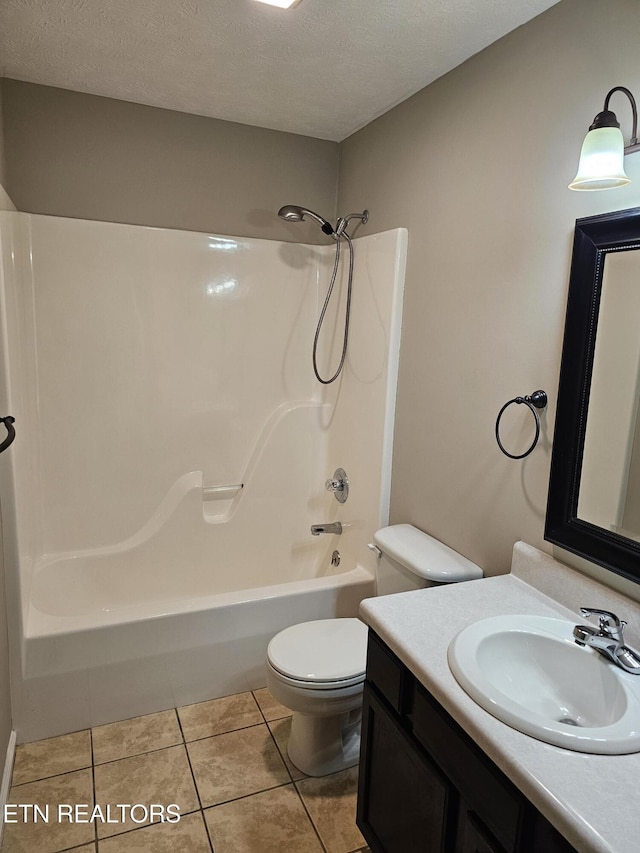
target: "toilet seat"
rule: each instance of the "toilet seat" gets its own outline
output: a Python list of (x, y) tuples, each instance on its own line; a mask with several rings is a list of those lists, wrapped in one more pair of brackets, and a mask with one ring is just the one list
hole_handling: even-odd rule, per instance
[(270, 641), (267, 652), (267, 660), (274, 673), (284, 682), (293, 686), (299, 685), (308, 689), (327, 690), (354, 685), (364, 681), (366, 667), (367, 627), (357, 618), (339, 618), (319, 620), (298, 624), (283, 630)]

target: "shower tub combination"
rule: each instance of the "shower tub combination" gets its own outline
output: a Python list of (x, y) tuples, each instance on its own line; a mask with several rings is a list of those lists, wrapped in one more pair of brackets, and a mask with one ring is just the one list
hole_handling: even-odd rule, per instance
[[(403, 229), (354, 240), (355, 262), (348, 352), (343, 372), (331, 386), (317, 383), (311, 367), (311, 343), (333, 265), (334, 248), (166, 230), (5, 212), (0, 217), (4, 364), (2, 408), (16, 417), (17, 439), (0, 460), (15, 727), (22, 742), (263, 686), (266, 644), (277, 631), (302, 620), (355, 615), (361, 599), (374, 593), (374, 558), (367, 548), (374, 531), (388, 521), (391, 451), (407, 234)], [(347, 276), (339, 273), (318, 349), (319, 369), (332, 373), (339, 357)], [(339, 504), (324, 486), (337, 467), (347, 470), (351, 487), (347, 503)], [(343, 535), (310, 536), (311, 523), (341, 521)]]

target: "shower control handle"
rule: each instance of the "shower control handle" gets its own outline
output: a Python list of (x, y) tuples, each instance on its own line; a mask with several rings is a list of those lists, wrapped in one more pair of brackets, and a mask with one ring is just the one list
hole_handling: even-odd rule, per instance
[(343, 503), (347, 501), (349, 490), (349, 482), (345, 471), (341, 468), (337, 468), (334, 473), (332, 479), (328, 479), (325, 484), (327, 490), (333, 492), (338, 502)]

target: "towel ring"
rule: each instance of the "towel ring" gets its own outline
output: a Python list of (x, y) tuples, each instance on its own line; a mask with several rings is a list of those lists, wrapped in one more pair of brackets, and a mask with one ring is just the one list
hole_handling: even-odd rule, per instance
[(0, 417), (0, 423), (4, 424), (7, 432), (7, 436), (0, 444), (0, 454), (11, 445), (15, 438), (15, 428), (12, 426), (16, 419), (10, 415), (5, 417)]
[[(537, 410), (545, 408), (548, 401), (547, 394), (542, 390), (538, 390), (524, 397), (519, 396), (509, 401), (501, 408), (497, 417), (495, 428), (495, 434), (497, 443), (501, 451), (508, 457), (512, 459), (521, 459), (529, 455), (537, 445), (540, 433), (540, 418)], [(531, 445), (524, 453), (517, 455), (509, 453), (504, 447), (500, 439), (499, 430), (501, 417), (507, 408), (514, 403), (517, 404), (526, 404), (532, 412), (535, 422), (535, 436)]]

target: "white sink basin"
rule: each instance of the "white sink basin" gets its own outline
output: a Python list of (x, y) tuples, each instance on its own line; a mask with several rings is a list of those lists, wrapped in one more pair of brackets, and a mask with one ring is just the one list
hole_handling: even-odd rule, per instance
[(580, 647), (573, 641), (572, 630), (575, 623), (560, 619), (521, 615), (488, 618), (474, 623), (455, 636), (448, 649), (448, 662), (453, 675), (466, 692), (484, 709), (510, 726), (539, 740), (576, 751), (601, 754), (622, 754), (640, 751), (640, 677), (626, 673), (592, 649)]

